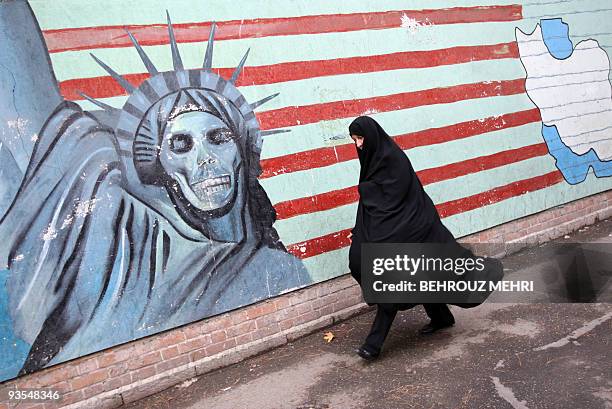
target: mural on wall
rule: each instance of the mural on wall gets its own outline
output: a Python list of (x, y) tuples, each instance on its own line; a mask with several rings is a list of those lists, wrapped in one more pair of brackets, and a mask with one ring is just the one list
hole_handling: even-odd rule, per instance
[(556, 160), (556, 165), (568, 183), (573, 184), (581, 183), (585, 180), (590, 168), (597, 177), (612, 177), (612, 88), (610, 81), (610, 62), (608, 54), (601, 48), (596, 40), (590, 39), (581, 41), (574, 47), (569, 35), (569, 25), (563, 22), (561, 18), (542, 19), (531, 34), (526, 34), (517, 28), (516, 35), (521, 61), (527, 73), (526, 88), (527, 94), (540, 110), (543, 122), (542, 133), (550, 153)]
[[(312, 282), (302, 262), (287, 252), (272, 225), (277, 214), (257, 179), (260, 172), (261, 134), (253, 109), (272, 97), (249, 104), (234, 85), (246, 61), (246, 54), (228, 80), (212, 72), (214, 25), (211, 31), (201, 69), (184, 68), (169, 18), (167, 24), (173, 70), (160, 73), (133, 35), (128, 34), (150, 77), (135, 87), (94, 55), (95, 61), (130, 94), (121, 110), (87, 96), (83, 96), (104, 109), (107, 121), (96, 118), (72, 102), (59, 100), (56, 106), (41, 107), (51, 111), (38, 133), (20, 185), (0, 224), (1, 258), (10, 271), (6, 284), (9, 309), (15, 335), (31, 347), (19, 373), (25, 373), (254, 302)], [(21, 20), (4, 21), (2, 25), (20, 23), (33, 28), (33, 16), (24, 1), (3, 4), (2, 18), (21, 16)], [(2, 58), (22, 58), (29, 43), (40, 41), (41, 33), (37, 30), (12, 40), (12, 49)], [(48, 56), (33, 56), (37, 65), (24, 61), (32, 71), (11, 81), (17, 81), (41, 74), (50, 79)], [(13, 95), (18, 106), (58, 89), (53, 82), (27, 94)], [(21, 113), (20, 120), (29, 121), (27, 114)]]
[[(349, 1), (312, 0), (300, 2), (235, 0), (112, 1), (30, 0), (17, 0), (0, 2), (0, 120), (0, 234), (2, 256), (11, 269), (0, 271), (0, 380), (75, 357), (348, 272), (348, 233), (355, 223), (359, 162), (346, 128), (355, 117), (366, 114), (375, 118), (405, 151), (447, 226), (457, 238), (612, 188), (601, 144), (583, 152), (557, 149), (567, 136), (605, 127), (607, 61), (591, 41), (579, 52), (563, 37), (564, 28), (550, 16), (562, 16), (576, 41), (594, 38), (609, 56), (612, 48), (612, 10), (605, 0), (546, 2), (533, 0), (510, 3), (486, 0)], [(585, 82), (579, 92), (551, 97), (548, 91), (562, 92), (567, 82)], [(521, 42), (520, 33), (531, 33), (539, 22), (543, 40)], [(216, 21), (214, 65), (212, 61), (212, 21)], [(578, 117), (587, 112), (595, 113), (586, 124)], [(582, 94), (591, 92), (600, 102), (590, 102)], [(248, 48), (250, 56), (235, 67)], [(167, 24), (166, 6), (174, 24)]]

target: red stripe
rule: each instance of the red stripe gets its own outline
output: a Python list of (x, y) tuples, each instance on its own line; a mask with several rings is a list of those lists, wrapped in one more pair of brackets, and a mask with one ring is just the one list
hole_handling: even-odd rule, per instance
[(469, 211), (514, 197), (545, 188), (561, 182), (565, 179), (559, 171), (556, 170), (546, 174), (528, 179), (522, 180), (498, 187), (482, 193), (467, 197), (443, 203), (436, 206), (442, 218)]
[[(393, 28), (400, 27), (404, 15), (422, 23), (435, 25), (465, 23), (514, 21), (522, 19), (522, 5), (502, 5), (496, 6), (461, 7), (444, 9), (424, 10), (405, 10), (344, 14), (317, 15), (281, 18), (267, 18), (244, 20), (218, 21), (215, 41), (224, 40), (273, 36), (316, 34)], [(105, 26), (45, 30), (43, 34), (50, 53), (88, 49), (128, 47), (132, 46), (125, 29), (131, 30), (142, 46), (168, 44), (168, 33), (166, 24), (150, 25)], [(172, 24), (178, 42), (185, 43), (207, 41), (210, 32), (211, 22), (198, 22), (194, 23)]]
[(311, 196), (280, 202), (274, 205), (277, 215), (277, 220), (285, 219), (304, 214), (327, 210), (356, 202), (359, 200), (359, 194), (356, 186), (349, 187)]
[(547, 147), (545, 143), (539, 143), (508, 150), (485, 156), (475, 158), (434, 168), (426, 169), (419, 171), (418, 175), (423, 185), (426, 185), (463, 176), (482, 171), (499, 167), (537, 157), (547, 155), (548, 151)]
[[(428, 51), (412, 51), (370, 56), (341, 58), (330, 60), (303, 61), (282, 63), (270, 65), (245, 67), (237, 84), (239, 86), (268, 84), (319, 77), (359, 73), (366, 73), (399, 69), (424, 68), (464, 63), (475, 61), (518, 58), (518, 48), (516, 42), (491, 45), (475, 46), (464, 46)], [(68, 80), (60, 82), (60, 90), (64, 98), (71, 100), (82, 100), (79, 91), (95, 98), (104, 98), (127, 95), (126, 91), (114, 80), (109, 75), (100, 77), (82, 78)], [(150, 76), (146, 73), (124, 74), (126, 79), (136, 87)], [(233, 72), (234, 68), (220, 68), (213, 70), (225, 78), (229, 78)]]
[[(539, 156), (547, 155), (548, 151), (544, 143), (536, 144), (479, 157), (438, 167), (418, 171), (417, 174), (423, 185), (439, 182), (481, 171), (503, 166)], [(274, 205), (279, 220), (314, 212), (327, 210), (350, 204), (358, 201), (359, 196), (355, 185), (347, 188), (340, 189), (312, 196), (281, 202)]]
[(334, 233), (314, 238), (300, 243), (292, 244), (287, 246), (287, 251), (297, 257), (303, 259), (311, 257), (350, 246), (350, 241), (348, 237), (351, 229), (347, 229)]
[(291, 106), (263, 112), (256, 114), (262, 129), (273, 129), (337, 119), (358, 116), (367, 111), (385, 112), (411, 108), (419, 106), (450, 103), (464, 100), (506, 95), (515, 95), (525, 92), (525, 78), (521, 78), (513, 80), (492, 81), (460, 85), (381, 96), (359, 99), (339, 101), (301, 106)]
[[(404, 150), (416, 147), (447, 142), (503, 129), (520, 126), (530, 123), (541, 121), (539, 109), (534, 109), (512, 113), (494, 117), (464, 122), (443, 127), (428, 129), (416, 132), (399, 135), (393, 137), (397, 144)], [(262, 160), (261, 164), (263, 172), (260, 178), (265, 178), (287, 173), (328, 166), (357, 158), (355, 149), (353, 144), (344, 144), (333, 147), (325, 147)]]
[[(439, 204), (436, 206), (440, 214), (443, 218), (495, 203), (524, 194), (552, 186), (564, 180), (559, 171), (554, 171), (543, 175), (522, 180), (471, 196)], [(286, 247), (289, 252), (302, 259), (310, 257), (349, 246), (350, 242), (347, 237), (351, 229), (342, 230), (342, 231), (308, 240), (304, 242), (293, 244)]]

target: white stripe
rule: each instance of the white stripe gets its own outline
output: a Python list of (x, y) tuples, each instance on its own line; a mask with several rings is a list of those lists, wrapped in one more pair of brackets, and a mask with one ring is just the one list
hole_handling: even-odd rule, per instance
[[(30, 0), (31, 5), (43, 29), (51, 29), (105, 25), (150, 24), (165, 24), (165, 10), (168, 10), (174, 23), (187, 23), (197, 21), (217, 21), (264, 18), (290, 17), (302, 15), (340, 14), (410, 9), (432, 9), (467, 6), (480, 6), (488, 4), (515, 4), (514, 0), (413, 0), (408, 3), (404, 0), (378, 0), (374, 2), (366, 0), (353, 0), (349, 2), (333, 2), (326, 0), (310, 0), (306, 2), (300, 2), (277, 0), (247, 0), (230, 2), (223, 0), (194, 1), (190, 0), (154, 0), (125, 2), (121, 1), (93, 2), (85, 3), (81, 0)], [(79, 15), (78, 19), (73, 17)]]
[[(320, 34), (253, 38), (223, 41), (215, 44), (213, 67), (235, 67), (247, 49), (251, 48), (246, 67), (299, 61), (322, 60), (386, 54), (407, 51), (427, 51), (457, 46), (466, 46), (505, 43), (514, 41), (514, 22), (488, 23), (427, 26), (413, 34), (403, 28)], [(134, 47), (126, 47), (54, 53), (50, 55), (58, 81), (74, 78), (84, 78), (108, 75), (90, 56), (90, 52), (122, 74), (146, 72)], [(201, 67), (206, 46), (205, 42), (178, 44), (186, 69)], [(143, 47), (160, 72), (172, 69), (170, 49), (168, 45)]]
[(536, 122), (517, 127), (504, 129), (442, 143), (413, 148), (407, 151), (415, 170), (428, 169), (483, 156), (491, 155), (500, 152), (543, 142), (543, 138), (541, 132), (542, 126), (540, 122)]
[(505, 185), (521, 180), (539, 176), (556, 170), (554, 157), (548, 155), (532, 158), (500, 167), (487, 170), (424, 186), (431, 199), (436, 203), (441, 203), (474, 195)]
[(278, 220), (274, 225), (278, 232), (281, 239), (285, 245), (299, 243), (313, 238), (335, 233), (354, 226), (357, 204), (356, 202), (351, 204), (331, 209), (297, 216), (287, 219)]
[(348, 257), (349, 247), (345, 247), (340, 249), (328, 252), (315, 256), (304, 259), (303, 262), (307, 270), (315, 282), (318, 282), (340, 276), (349, 272), (348, 265)]

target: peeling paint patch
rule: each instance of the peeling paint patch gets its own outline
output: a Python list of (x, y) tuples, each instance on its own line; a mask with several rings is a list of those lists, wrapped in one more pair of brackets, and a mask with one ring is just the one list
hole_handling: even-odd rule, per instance
[(505, 55), (510, 53), (510, 49), (509, 49), (508, 45), (504, 45), (499, 49), (494, 51), (494, 54), (499, 55)]
[(73, 216), (72, 215), (68, 215), (64, 220), (61, 227), (60, 226), (60, 230), (62, 230), (68, 227), (72, 224), (73, 220)]
[(380, 113), (380, 111), (375, 109), (370, 109), (372, 108), (365, 110), (361, 115), (363, 116), (376, 114)]
[(192, 103), (183, 105), (177, 107), (171, 112), (170, 117), (175, 117), (180, 114), (186, 112), (191, 112), (200, 110), (200, 107)]
[(84, 218), (85, 217), (94, 210), (96, 203), (100, 200), (96, 198), (93, 198), (88, 200), (82, 201), (78, 201), (77, 204), (75, 212), (76, 217), (80, 217)]
[(47, 242), (52, 240), (57, 237), (57, 231), (54, 226), (50, 225), (49, 225), (41, 237), (43, 241)]
[(407, 29), (409, 33), (416, 33), (419, 28), (434, 25), (427, 17), (424, 21), (419, 21), (414, 18), (409, 17), (405, 12), (401, 17), (401, 27)]
[(24, 132), (29, 122), (29, 121), (23, 118), (18, 118), (15, 120), (11, 120), (7, 121), (7, 124), (10, 129), (15, 129), (20, 133)]
[(348, 135), (344, 134), (338, 134), (330, 137), (324, 137), (324, 144), (327, 146), (333, 146), (342, 145), (350, 143), (352, 143), (352, 141)]

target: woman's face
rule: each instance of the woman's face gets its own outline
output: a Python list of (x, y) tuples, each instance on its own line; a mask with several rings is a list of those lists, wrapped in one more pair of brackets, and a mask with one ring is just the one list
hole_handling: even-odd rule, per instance
[(354, 142), (357, 149), (361, 150), (363, 149), (364, 137), (362, 136), (350, 134), (351, 138)]

